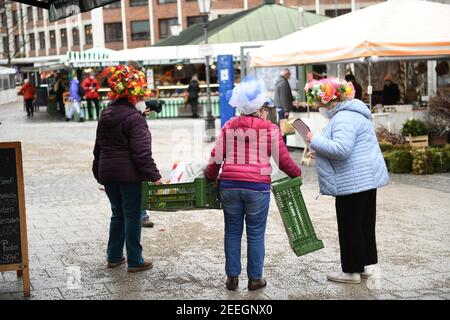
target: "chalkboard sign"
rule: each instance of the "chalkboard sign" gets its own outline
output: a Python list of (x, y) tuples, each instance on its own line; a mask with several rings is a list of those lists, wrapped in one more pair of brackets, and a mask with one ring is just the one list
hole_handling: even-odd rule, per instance
[(18, 276), (23, 276), (24, 290), (25, 296), (29, 296), (30, 291), (29, 287), (28, 250), (26, 224), (24, 187), (21, 146), (21, 142), (9, 142), (5, 143), (0, 143), (0, 271), (17, 271)]

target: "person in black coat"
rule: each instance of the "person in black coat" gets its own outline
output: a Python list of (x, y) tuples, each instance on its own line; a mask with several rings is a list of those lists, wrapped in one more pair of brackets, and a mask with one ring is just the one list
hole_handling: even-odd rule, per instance
[(356, 80), (355, 76), (352, 74), (348, 74), (344, 77), (347, 82), (351, 82), (353, 84), (355, 91), (355, 99), (362, 100), (362, 87)]
[[(151, 137), (146, 120), (138, 109), (137, 104), (142, 104), (144, 97), (139, 95), (127, 96), (129, 91), (125, 89), (120, 92), (115, 92), (116, 88), (129, 88), (129, 83), (116, 84), (121, 81), (116, 79), (109, 82), (113, 97), (113, 101), (102, 113), (97, 128), (94, 150), (94, 159), (92, 169), (94, 176), (99, 183), (105, 186), (105, 191), (111, 204), (112, 215), (111, 219), (107, 254), (108, 268), (115, 268), (128, 261), (128, 272), (137, 272), (152, 268), (153, 264), (151, 260), (144, 260), (142, 253), (142, 247), (140, 243), (141, 233), (141, 182), (150, 181), (161, 184), (161, 176), (152, 156)], [(142, 72), (131, 71), (132, 74), (139, 74), (142, 82), (146, 86), (145, 77)], [(123, 250), (126, 245), (127, 259), (123, 256)]]
[(384, 83), (385, 81), (384, 87), (382, 93), (383, 105), (394, 105), (398, 104), (400, 96), (400, 93), (398, 85), (393, 82), (393, 77), (391, 74), (387, 74), (384, 78)]
[(200, 88), (198, 79), (197, 75), (194, 75), (191, 79), (190, 83), (187, 90), (188, 95), (187, 104), (191, 106), (192, 112), (192, 118), (197, 118), (199, 117), (198, 112), (198, 101), (200, 90)]

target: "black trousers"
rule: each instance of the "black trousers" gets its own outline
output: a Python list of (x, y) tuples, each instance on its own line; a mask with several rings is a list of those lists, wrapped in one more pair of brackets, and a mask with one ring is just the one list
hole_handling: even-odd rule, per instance
[(25, 99), (25, 101), (26, 111), (28, 116), (33, 115), (34, 111), (33, 106), (33, 99)]
[(335, 204), (336, 208), (339, 238), (342, 270), (346, 273), (362, 273), (365, 265), (377, 264), (377, 254), (375, 229), (376, 221), (376, 195), (377, 189), (373, 189), (364, 192), (342, 196), (336, 196), (336, 200)]
[(99, 102), (98, 98), (87, 98), (87, 105), (89, 117), (89, 119), (93, 119), (92, 110), (92, 103), (93, 101), (95, 106), (97, 117), (98, 120), (100, 116), (99, 109)]

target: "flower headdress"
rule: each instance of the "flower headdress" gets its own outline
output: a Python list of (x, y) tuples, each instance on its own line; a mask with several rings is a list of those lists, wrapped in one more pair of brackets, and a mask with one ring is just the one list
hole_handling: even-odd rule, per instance
[(112, 100), (120, 98), (127, 98), (131, 101), (140, 97), (148, 97), (153, 95), (151, 91), (148, 87), (147, 81), (145, 75), (142, 71), (138, 70), (132, 66), (119, 65), (117, 66), (107, 67), (102, 73), (102, 77), (108, 77), (108, 83), (111, 90), (108, 97)]
[(355, 90), (353, 84), (344, 80), (330, 78), (330, 79), (313, 80), (307, 83), (304, 89), (306, 93), (309, 105), (321, 103), (325, 105), (333, 101), (337, 100), (342, 101), (346, 100), (353, 99), (355, 95)]

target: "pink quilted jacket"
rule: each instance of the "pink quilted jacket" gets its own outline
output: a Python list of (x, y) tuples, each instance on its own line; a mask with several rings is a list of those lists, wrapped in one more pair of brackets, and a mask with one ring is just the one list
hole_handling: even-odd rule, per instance
[(266, 183), (271, 183), (271, 176), (272, 169), (270, 163), (271, 155), (281, 170), (291, 177), (296, 177), (301, 175), (301, 171), (291, 158), (286, 146), (283, 141), (279, 128), (268, 120), (264, 120), (256, 117), (248, 116), (241, 116), (230, 119), (224, 126), (211, 153), (208, 166), (205, 172), (205, 176), (210, 180), (217, 179), (221, 166), (222, 170), (220, 175), (220, 179), (227, 180), (233, 180)]

